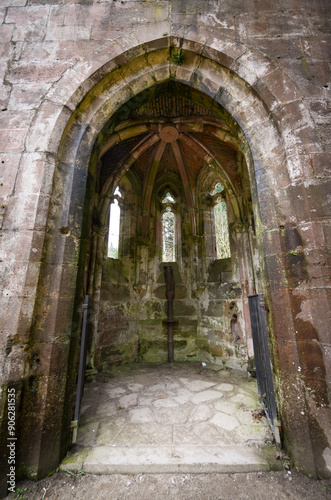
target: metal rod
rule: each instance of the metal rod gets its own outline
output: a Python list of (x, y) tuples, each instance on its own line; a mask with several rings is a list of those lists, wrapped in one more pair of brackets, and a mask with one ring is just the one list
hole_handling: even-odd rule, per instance
[(70, 423), (73, 430), (72, 443), (76, 443), (79, 421), (81, 405), (84, 389), (84, 383), (86, 363), (87, 349), (88, 338), (89, 322), (90, 310), (91, 304), (91, 300), (89, 296), (85, 296), (85, 300), (82, 306), (83, 316), (82, 331), (80, 351), (80, 355), (78, 372), (77, 385), (75, 408), (74, 415), (74, 420)]

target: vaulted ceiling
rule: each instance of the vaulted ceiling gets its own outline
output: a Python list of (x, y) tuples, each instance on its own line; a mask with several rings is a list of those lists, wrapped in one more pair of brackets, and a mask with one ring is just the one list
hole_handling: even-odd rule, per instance
[(156, 180), (161, 177), (176, 176), (181, 182), (189, 208), (193, 208), (195, 191), (199, 174), (205, 165), (209, 165), (221, 172), (227, 188), (237, 192), (239, 178), (237, 165), (240, 152), (236, 123), (224, 109), (217, 105), (215, 101), (196, 91), (188, 90), (178, 83), (169, 82), (161, 88), (155, 89), (138, 102), (133, 103), (119, 113), (122, 118), (116, 126), (103, 146), (101, 154), (101, 166), (99, 184), (99, 194), (104, 191), (110, 178), (115, 176), (119, 180), (130, 168), (140, 182), (142, 194), (141, 206), (145, 214), (149, 210), (151, 198)]

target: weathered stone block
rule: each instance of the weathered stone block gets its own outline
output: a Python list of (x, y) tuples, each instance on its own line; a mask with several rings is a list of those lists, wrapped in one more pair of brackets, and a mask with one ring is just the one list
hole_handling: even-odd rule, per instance
[(313, 222), (303, 223), (298, 226), (302, 240), (303, 249), (308, 250), (318, 248), (323, 248), (325, 245), (325, 241), (323, 233), (323, 228), (322, 224), (316, 221), (317, 222)]
[(329, 215), (330, 211), (328, 204), (328, 198), (331, 188), (331, 179), (325, 179), (316, 185), (312, 183), (309, 187), (306, 188), (307, 197), (309, 198), (310, 212), (314, 214), (314, 216), (319, 217), (326, 217)]
[[(305, 379), (306, 393), (309, 400), (314, 401), (316, 410), (313, 413), (315, 418), (318, 417), (319, 410), (329, 406), (329, 400), (327, 387), (324, 379), (321, 379), (316, 376), (310, 377), (305, 375)], [(324, 414), (320, 420), (320, 424), (323, 423), (325, 424), (320, 427), (324, 427), (324, 431), (328, 428), (326, 412), (324, 409)]]
[(270, 303), (272, 303), (272, 314), (273, 318), (275, 335), (278, 342), (283, 342), (290, 341), (295, 342), (296, 338), (295, 331), (291, 311), (291, 298), (290, 291), (285, 288), (280, 288), (274, 287), (269, 290)]
[(322, 129), (329, 126), (331, 121), (329, 110), (328, 103), (326, 99), (318, 99), (320, 100), (314, 99), (316, 100), (311, 100), (309, 109), (315, 123), (318, 127)]
[(274, 199), (270, 197), (270, 188), (265, 189), (263, 187), (265, 179), (262, 179), (261, 185), (259, 186), (260, 179), (257, 180), (258, 189), (262, 188), (259, 193), (260, 219), (264, 230), (273, 229), (275, 226), (275, 221), (280, 219), (283, 223), (284, 217), (286, 221), (288, 217), (293, 217), (292, 212), (287, 211), (288, 205), (283, 206), (279, 206), (279, 202)]
[(330, 70), (325, 60), (316, 62), (311, 60), (303, 55), (299, 60), (283, 61), (283, 65), (288, 75), (297, 85), (303, 94), (311, 96), (310, 98), (320, 96), (322, 90), (329, 80)]
[[(320, 384), (321, 386), (325, 385), (325, 368), (323, 356), (323, 352), (319, 343), (317, 340), (307, 341), (301, 341), (300, 336), (298, 335), (299, 339), (298, 346), (302, 372), (305, 377), (313, 378), (314, 377), (320, 379)], [(322, 405), (324, 403), (321, 401)]]
[[(79, 58), (85, 58), (95, 50), (103, 45), (103, 40), (97, 41), (90, 40), (76, 41), (61, 41), (55, 42), (49, 42), (53, 45), (51, 46), (56, 48), (56, 52), (55, 57), (59, 60), (63, 59), (67, 60)], [(49, 45), (43, 43), (43, 47), (46, 45), (46, 47)]]
[(3, 60), (9, 58), (11, 53), (12, 48), (10, 42), (11, 39), (13, 34), (14, 27), (9, 25), (1, 25), (0, 28), (0, 36), (2, 40), (2, 43), (0, 47), (0, 59)]
[(267, 255), (276, 255), (281, 253), (281, 233), (282, 229), (280, 228), (276, 228), (278, 229), (271, 229), (268, 231), (264, 232), (264, 243), (265, 251)]
[(141, 303), (141, 308), (144, 308), (145, 310), (146, 317), (152, 319), (159, 319), (164, 318), (163, 306), (163, 302), (151, 301), (144, 301), (142, 305)]
[(0, 130), (6, 130), (27, 129), (31, 122), (33, 115), (32, 111), (23, 110), (19, 113), (16, 111), (4, 110), (1, 116), (6, 119), (2, 122), (0, 122)]
[(111, 4), (107, 3), (84, 5), (78, 4), (69, 4), (65, 12), (64, 25), (75, 26), (75, 27), (95, 25), (99, 26), (100, 24), (104, 25), (108, 21), (110, 21)]
[(27, 4), (26, 0), (3, 0), (1, 5), (4, 7), (22, 6), (23, 7)]
[(238, 58), (236, 60), (231, 69), (232, 69), (242, 78), (253, 87), (257, 80), (265, 78), (268, 74), (272, 73), (276, 68), (270, 61), (254, 51), (246, 51)]
[(35, 346), (31, 349), (30, 358), (30, 362), (33, 367), (41, 373), (45, 374), (49, 373), (50, 368), (52, 373), (60, 375), (65, 372), (68, 361), (70, 349), (70, 345), (68, 341), (64, 343), (43, 343)]
[(102, 282), (101, 301), (107, 301), (111, 302), (126, 301), (130, 298), (130, 290), (129, 286), (117, 283)]
[(238, 19), (238, 32), (239, 36), (256, 38), (254, 37), (273, 37), (277, 38), (277, 35), (281, 32), (290, 33), (292, 37), (304, 36), (309, 35), (309, 29), (301, 22), (300, 13), (298, 12), (291, 16), (289, 16), (283, 11), (277, 14), (272, 10), (265, 10), (262, 17), (260, 12), (255, 12), (250, 15), (248, 19), (244, 14), (239, 14)]
[(14, 64), (11, 72), (8, 79), (11, 83), (28, 83), (28, 84), (40, 82), (43, 83), (52, 82), (58, 79), (61, 74), (68, 68), (70, 64), (66, 62), (58, 62), (52, 61), (52, 63), (36, 64), (35, 62), (27, 64), (19, 62)]
[(0, 154), (0, 197), (5, 198), (12, 193), (16, 178), (17, 172), (18, 167), (21, 156), (18, 152), (18, 154), (13, 153), (11, 154)]
[[(126, 323), (125, 321), (120, 325), (112, 325), (110, 321), (100, 323), (102, 330), (102, 332), (98, 340), (97, 347), (102, 348), (109, 346), (114, 352), (119, 347), (122, 353), (126, 344), (131, 344), (133, 340), (133, 334), (134, 332), (132, 326), (128, 321)], [(107, 355), (110, 355), (110, 350), (107, 350)]]
[(105, 281), (114, 282), (127, 282), (128, 280), (125, 275), (123, 263), (120, 259), (115, 259), (107, 258), (103, 272), (104, 279)]
[[(267, 75), (262, 79), (257, 80), (254, 86), (260, 96), (267, 105), (272, 110), (286, 102), (298, 100), (301, 94), (290, 78), (287, 76), (283, 69), (277, 68), (271, 73)], [(270, 41), (270, 45), (274, 44), (275, 40)], [(286, 44), (288, 46), (287, 41)]]
[[(183, 299), (187, 298), (187, 287), (184, 285), (179, 284), (175, 283), (175, 300)], [(166, 286), (162, 285), (157, 287), (153, 290), (153, 295), (158, 298), (162, 300), (166, 300)]]
[[(282, 104), (282, 106), (274, 110), (273, 113), (277, 121), (287, 133), (282, 135), (284, 135), (284, 139), (287, 149), (295, 148), (302, 153), (307, 153), (321, 151), (318, 141), (314, 124), (304, 104), (299, 101)], [(294, 134), (290, 132), (292, 123), (296, 123), (299, 127)]]
[(287, 283), (286, 276), (282, 263), (282, 258), (280, 254), (275, 256), (266, 256), (265, 258), (266, 270), (268, 278), (268, 282), (271, 288), (279, 289), (281, 287), (286, 287)]
[(39, 290), (38, 293), (40, 298), (41, 293), (46, 293), (42, 297), (43, 301), (39, 305), (39, 315), (35, 317), (34, 338), (36, 343), (41, 342), (48, 342), (53, 340), (60, 341), (68, 340), (72, 336), (77, 336), (77, 325), (72, 323), (73, 307), (72, 302), (66, 297), (62, 298), (55, 295), (55, 293), (51, 296), (46, 295), (47, 290)]
[(47, 28), (46, 39), (47, 41), (60, 40), (76, 41), (81, 40), (89, 40), (91, 33), (91, 26), (74, 26), (76, 27), (68, 26), (58, 26), (54, 25)]
[(36, 194), (41, 192), (46, 193), (50, 193), (52, 185), (54, 169), (54, 163), (51, 163), (46, 160), (45, 156), (39, 153), (34, 153), (30, 154), (23, 154), (21, 159), (19, 171), (17, 177), (15, 188), (15, 193)]
[(6, 354), (7, 362), (5, 366), (3, 376), (3, 380), (9, 383), (14, 383), (20, 381), (24, 378), (25, 367), (28, 357), (28, 353), (24, 345), (17, 344), (10, 347), (10, 351), (8, 354), (8, 349)]
[(49, 6), (30, 6), (26, 8), (16, 7), (9, 8), (6, 17), (6, 23), (15, 24), (15, 31), (13, 37), (13, 41), (36, 41), (43, 40), (46, 32), (46, 27), (49, 10)]
[(298, 352), (298, 347), (296, 341), (289, 341), (285, 342), (281, 341), (278, 341), (278, 363), (277, 368), (282, 372), (296, 376), (300, 378), (301, 368), (301, 361)]
[(309, 281), (313, 282), (314, 286), (321, 286), (323, 289), (323, 285), (327, 282), (331, 283), (331, 270), (328, 266), (329, 255), (328, 252), (323, 249), (313, 249), (305, 251), (305, 256), (307, 268), (307, 271), (309, 275)]
[(32, 325), (33, 323), (33, 314), (35, 303), (35, 298), (32, 294), (32, 296), (22, 298), (21, 306), (19, 312), (19, 318), (17, 326), (17, 331), (14, 337), (14, 342), (20, 343), (25, 345), (28, 344)]
[[(11, 90), (9, 85), (2, 85), (0, 88), (0, 109), (7, 109), (10, 96), (10, 92)], [(2, 80), (0, 76), (0, 81)]]
[(221, 317), (223, 314), (223, 301), (211, 300), (210, 300), (208, 304), (207, 308), (203, 305), (201, 308), (200, 312), (203, 316), (212, 317)]
[(102, 321), (106, 321), (114, 327), (126, 325), (129, 318), (128, 314), (126, 314), (126, 304), (120, 303), (107, 302), (103, 301), (101, 304), (101, 314), (103, 315), (101, 318)]
[(179, 320), (178, 323), (174, 325), (174, 334), (177, 338), (181, 338), (186, 339), (188, 343), (189, 342), (195, 339), (197, 331), (197, 326), (198, 322), (195, 320), (191, 320), (189, 321), (185, 318), (180, 318), (180, 322)]
[(207, 290), (208, 294), (211, 299), (227, 299), (230, 297), (236, 297), (236, 296), (240, 297), (241, 295), (241, 291), (239, 287), (238, 287), (236, 283), (222, 283), (216, 284), (210, 283), (212, 284), (208, 284)]
[(228, 259), (221, 259), (215, 260), (209, 265), (208, 272), (208, 282), (222, 282), (222, 277), (223, 273), (231, 273), (232, 269), (232, 265), (231, 258), (226, 258)]
[(58, 104), (46, 101), (39, 107), (38, 119), (31, 127), (26, 142), (26, 151), (31, 152), (40, 151), (53, 153), (58, 148), (63, 132), (65, 126), (72, 112)]
[(0, 137), (0, 147), (2, 152), (22, 152), (24, 149), (24, 142), (27, 130), (23, 129), (11, 129), (7, 130), (2, 130)]
[(107, 371), (111, 366), (134, 362), (137, 358), (137, 349), (138, 345), (137, 342), (132, 342), (121, 345), (113, 346), (109, 346), (101, 348), (97, 348), (96, 352), (95, 361), (95, 365), (98, 371)]
[[(196, 305), (194, 302), (191, 302), (183, 300), (176, 300), (178, 301), (174, 301), (174, 315), (179, 317), (183, 316), (187, 316), (195, 318), (197, 314)], [(166, 303), (165, 306), (166, 308)]]
[(310, 155), (310, 159), (314, 173), (318, 176), (326, 177), (331, 175), (331, 166), (329, 160), (329, 155), (324, 153), (311, 153)]
[(312, 288), (305, 290), (305, 295), (301, 290), (302, 302), (299, 309), (301, 309), (298, 315), (302, 321), (307, 321), (315, 328), (318, 333), (318, 338), (321, 344), (331, 344), (331, 333), (329, 327), (329, 315), (331, 299), (331, 291), (327, 288), (319, 288), (312, 284)]
[[(208, 40), (208, 42), (204, 48), (203, 52), (205, 56), (214, 60), (214, 61), (227, 68), (230, 68), (236, 58), (243, 54), (246, 49), (246, 47), (238, 43), (233, 40), (234, 26), (232, 23), (233, 19), (231, 19), (230, 31), (229, 32), (230, 38), (226, 37), (225, 39), (216, 35), (213, 40)], [(195, 39), (199, 42), (199, 38), (196, 33)]]
[(331, 224), (327, 223), (326, 223), (324, 224), (323, 225), (323, 231), (325, 243), (325, 246), (327, 250), (331, 248)]
[(21, 110), (29, 109), (33, 109), (38, 107), (45, 94), (51, 85), (51, 83), (40, 83), (36, 84), (32, 83), (33, 84), (15, 85), (10, 95), (10, 99), (8, 105), (8, 109), (14, 109), (12, 110), (23, 109)]
[(22, 298), (17, 295), (13, 296), (4, 290), (3, 294), (0, 298), (0, 319), (1, 345), (6, 345), (9, 339), (10, 338), (14, 338), (16, 334), (19, 318), (22, 301)]
[(44, 61), (57, 59), (57, 51), (59, 46), (59, 42), (26, 42), (23, 46), (22, 51), (21, 58), (25, 60), (26, 62), (31, 61), (42, 60)]

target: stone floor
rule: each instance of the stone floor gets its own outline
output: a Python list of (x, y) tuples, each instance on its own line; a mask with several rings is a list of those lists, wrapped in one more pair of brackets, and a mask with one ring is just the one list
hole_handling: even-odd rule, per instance
[(138, 364), (119, 368), (110, 378), (103, 378), (86, 385), (77, 442), (62, 464), (62, 470), (83, 470), (88, 473), (172, 473), (251, 472), (281, 468), (281, 462), (276, 459), (276, 448), (271, 444), (272, 436), (265, 417), (261, 416), (256, 380), (240, 372), (209, 365), (204, 367), (199, 363), (175, 363), (171, 364)]

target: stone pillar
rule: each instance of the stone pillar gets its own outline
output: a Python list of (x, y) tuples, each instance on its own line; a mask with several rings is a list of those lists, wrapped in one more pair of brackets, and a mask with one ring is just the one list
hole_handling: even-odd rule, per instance
[[(310, 223), (303, 223), (304, 230), (300, 232), (300, 228), (287, 225), (271, 229), (264, 234), (266, 270), (269, 301), (271, 306), (271, 314), (275, 362), (276, 384), (282, 423), (284, 443), (288, 452), (295, 463), (307, 473), (316, 477), (317, 473), (327, 477), (330, 473), (331, 456), (330, 439), (330, 395), (327, 382), (327, 359), (325, 346), (330, 343), (329, 322), (325, 321), (325, 314), (329, 307), (322, 285), (324, 278), (318, 271), (326, 266), (309, 265), (311, 249), (318, 257), (318, 261), (323, 262), (323, 252), (319, 249), (317, 253), (312, 247), (317, 245), (321, 248), (321, 241), (315, 241), (320, 228)], [(315, 286), (316, 278), (319, 283)]]
[(136, 254), (136, 284), (147, 284), (148, 280), (148, 256), (149, 258), (148, 243), (145, 241), (140, 241), (137, 243)]
[(102, 274), (105, 249), (105, 237), (108, 231), (108, 227), (104, 225), (99, 226), (95, 225), (93, 228), (92, 238), (90, 266), (89, 273), (90, 277), (88, 290), (88, 294), (92, 300), (92, 306), (90, 320), (90, 325), (91, 351), (89, 355), (88, 363), (94, 368), (94, 360), (95, 350), (98, 338), (99, 313), (100, 309), (100, 298)]
[(254, 284), (253, 265), (251, 257), (250, 237), (248, 228), (241, 224), (237, 223), (234, 228), (236, 236), (239, 270), (242, 295), (243, 311), (245, 326), (245, 332), (247, 347), (247, 352), (249, 357), (254, 356), (253, 344), (248, 300), (248, 296), (256, 293)]

